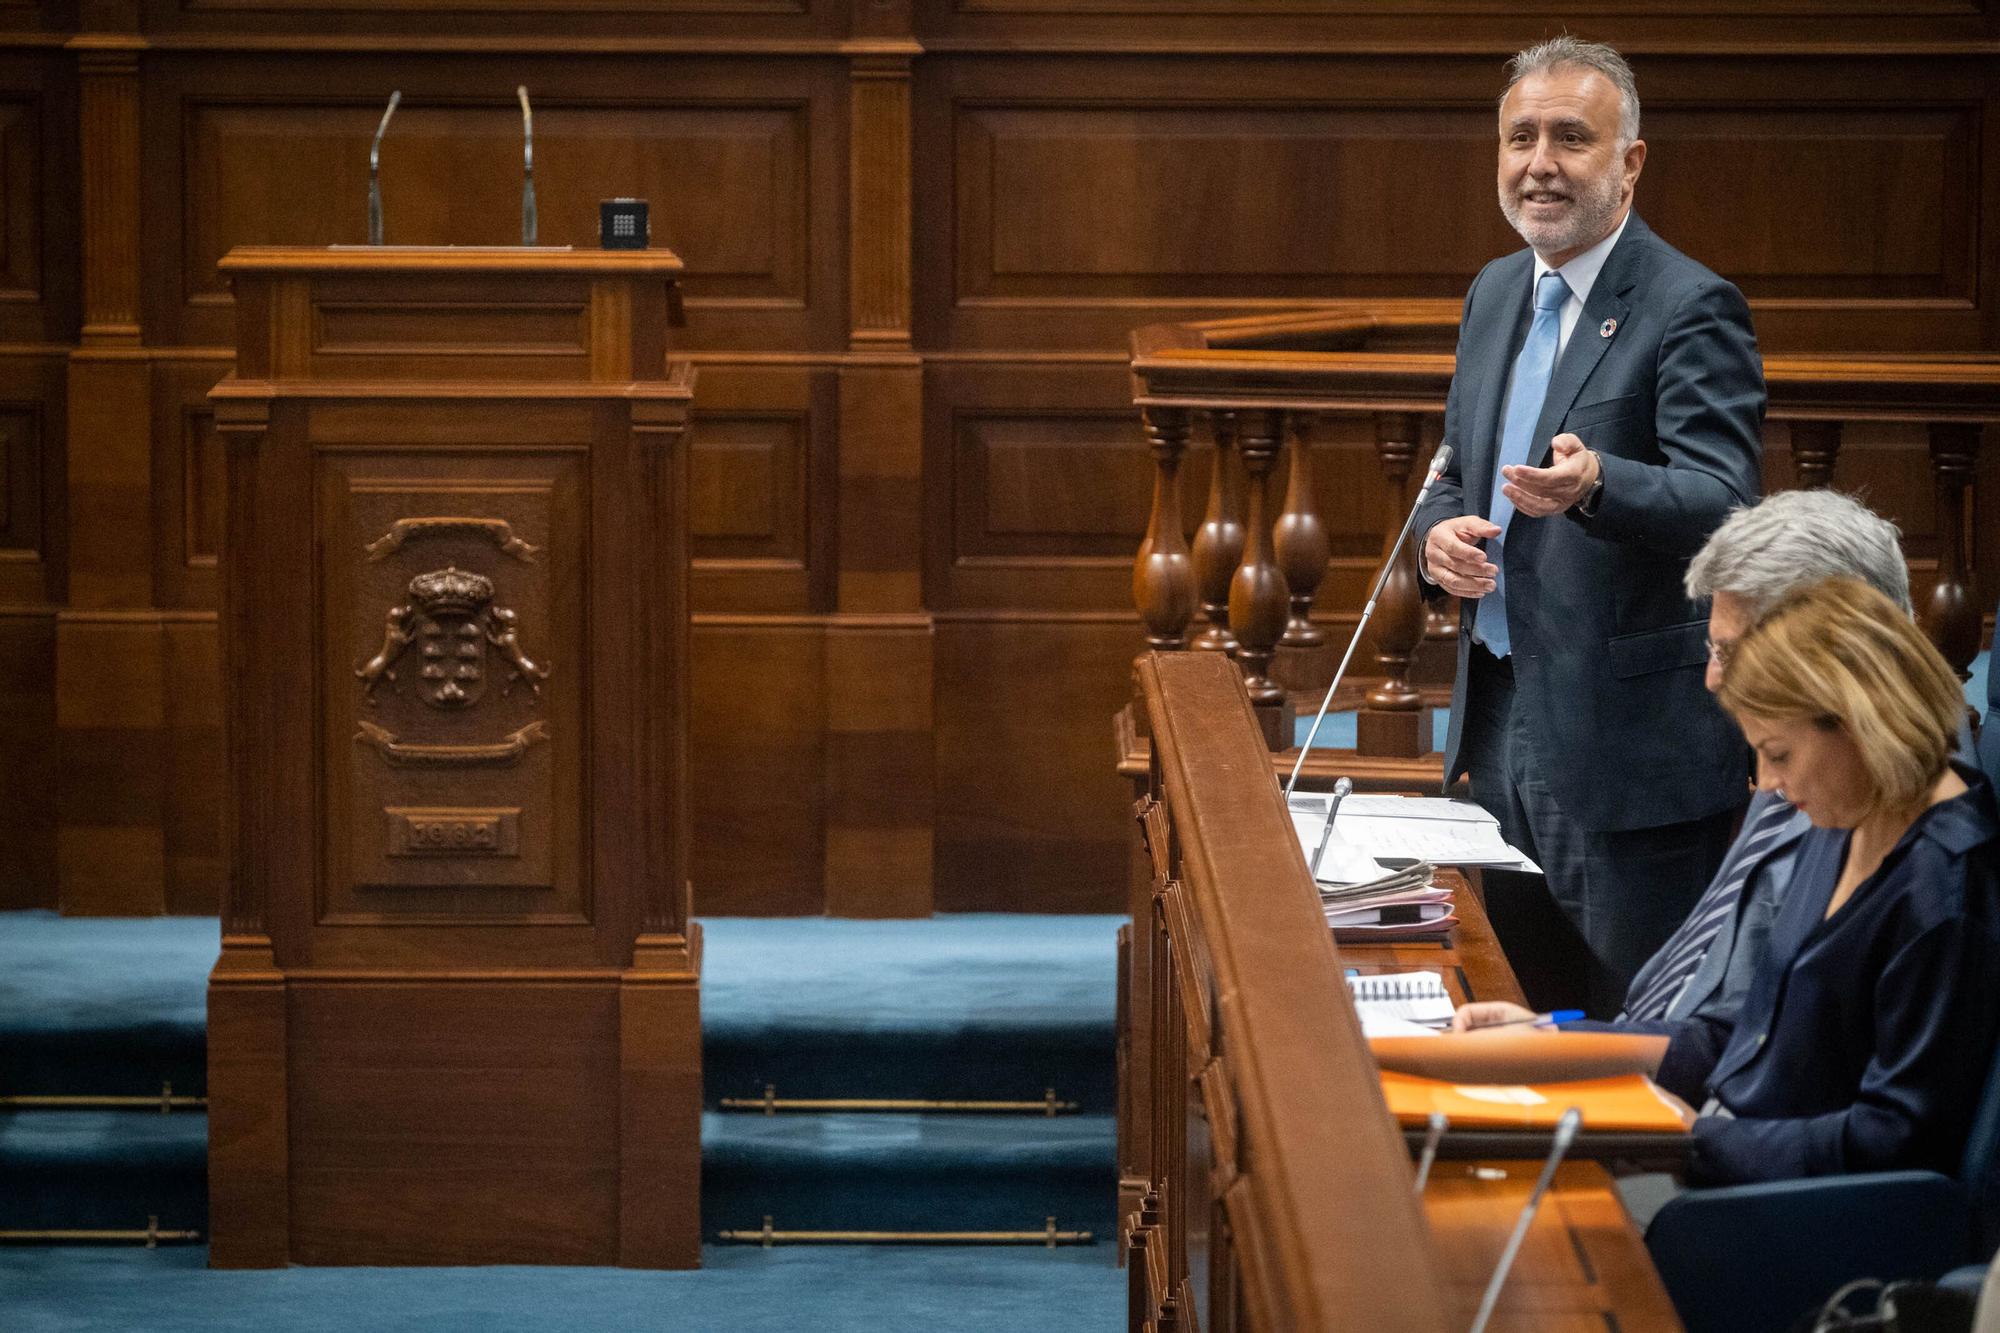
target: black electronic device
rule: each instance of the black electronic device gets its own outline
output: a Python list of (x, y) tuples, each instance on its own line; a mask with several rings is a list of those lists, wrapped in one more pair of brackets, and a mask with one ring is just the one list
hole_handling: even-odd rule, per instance
[(603, 249), (646, 249), (649, 243), (649, 210), (646, 200), (630, 198), (615, 198), (600, 203), (600, 242)]

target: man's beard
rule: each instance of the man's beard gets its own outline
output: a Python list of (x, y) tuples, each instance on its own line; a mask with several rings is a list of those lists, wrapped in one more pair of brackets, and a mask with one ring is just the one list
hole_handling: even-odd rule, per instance
[[(1546, 255), (1588, 247), (1608, 234), (1620, 208), (1623, 181), (1616, 171), (1608, 171), (1591, 180), (1569, 180), (1570, 206), (1565, 215), (1545, 222), (1528, 220), (1519, 191), (1521, 187), (1500, 187), (1499, 200), (1504, 217), (1533, 249)], [(1528, 189), (1536, 188), (1532, 179), (1524, 183)]]

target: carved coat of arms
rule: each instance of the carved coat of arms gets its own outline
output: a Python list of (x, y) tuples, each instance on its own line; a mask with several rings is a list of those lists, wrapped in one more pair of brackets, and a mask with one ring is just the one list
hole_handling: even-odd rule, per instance
[(494, 603), (494, 586), (486, 576), (450, 567), (417, 575), (408, 585), (408, 601), (388, 610), (381, 651), (355, 671), (371, 704), (382, 680), (397, 681), (399, 664), (414, 646), (418, 660), (417, 693), (422, 702), (439, 709), (463, 709), (476, 704), (487, 689), (490, 674), (489, 657), (497, 657), (507, 676), (501, 693), (524, 681), (537, 696), (549, 668), (528, 658), (519, 643), (516, 612)]

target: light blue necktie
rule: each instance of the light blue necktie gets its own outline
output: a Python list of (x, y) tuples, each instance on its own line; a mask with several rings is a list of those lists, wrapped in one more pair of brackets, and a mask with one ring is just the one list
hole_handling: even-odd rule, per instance
[(1505, 604), (1505, 537), (1516, 508), (1502, 492), (1504, 466), (1525, 464), (1531, 448), (1533, 431), (1542, 409), (1557, 358), (1560, 336), (1560, 310), (1572, 293), (1561, 274), (1551, 271), (1536, 284), (1534, 320), (1514, 364), (1498, 455), (1493, 473), (1489, 518), (1502, 532), (1486, 540), (1486, 556), (1496, 568), (1495, 588), (1477, 603), (1474, 632), (1494, 656), (1505, 658), (1511, 651)]

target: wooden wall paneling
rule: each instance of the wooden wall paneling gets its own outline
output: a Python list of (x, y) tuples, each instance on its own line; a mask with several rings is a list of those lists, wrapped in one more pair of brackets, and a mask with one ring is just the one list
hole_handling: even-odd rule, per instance
[(931, 684), (934, 678), (932, 627), (927, 616), (881, 618), (841, 617), (828, 626), (825, 644), (827, 679), (825, 902), (829, 915), (874, 917), (929, 916), (933, 905), (935, 745)]
[(108, 41), (102, 46), (83, 50), (79, 56), (83, 169), (81, 175), (81, 232), (83, 240), (83, 339), (89, 345), (137, 345), (140, 339), (140, 90), (138, 49)]
[(223, 538), (224, 452), (208, 392), (230, 369), (229, 359), (220, 353), (196, 358), (185, 354), (152, 363), (152, 466), (153, 580), (162, 607), (213, 610), (217, 600), (217, 567)]
[(1130, 664), (1143, 639), (1130, 614), (1101, 615), (1049, 613), (938, 616), (935, 653), (937, 777), (936, 904), (940, 911), (1118, 911), (1125, 905), (1131, 792), (1115, 773), (1110, 732), (1111, 715), (1130, 698)]
[(163, 625), (154, 605), (154, 537), (148, 369), (143, 352), (86, 346), (73, 355), (68, 374), (69, 607), (57, 616), (56, 690), (60, 764), (59, 895), (65, 912), (151, 915), (165, 909), (166, 892), (161, 800), (166, 758)]
[(817, 915), (824, 909), (824, 852), (826, 744), (825, 632), (818, 620), (698, 614), (692, 629), (690, 772), (701, 775), (691, 791), (694, 908), (696, 915)]
[(926, 601), (934, 608), (1040, 608), (1105, 611), (1130, 607), (1131, 557), (1147, 523), (1152, 471), (1130, 404), (1130, 388), (1122, 363), (1094, 360), (1020, 364), (933, 361), (926, 369)]
[(599, 201), (619, 194), (649, 198), (653, 241), (688, 255), (688, 328), (676, 347), (836, 349), (845, 342), (843, 237), (844, 155), (833, 151), (847, 120), (845, 68), (834, 58), (745, 60), (547, 58), (525, 71), (517, 60), (353, 57), (302, 64), (289, 58), (180, 52), (152, 57), (146, 86), (147, 231), (156, 260), (146, 268), (146, 305), (159, 344), (225, 345), (229, 337), (229, 299), (213, 264), (232, 244), (355, 244), (364, 240), (368, 147), (389, 88), (402, 88), (405, 99), (382, 145), (384, 239), (392, 243), (511, 244), (519, 235), (522, 125), (511, 89), (525, 80), (535, 98), (537, 200), (542, 244), (596, 246)]
[(219, 913), (227, 864), (223, 843), (223, 808), (225, 781), (220, 649), (215, 615), (198, 612), (168, 619), (164, 625), (164, 786), (161, 809), (165, 911), (171, 914), (212, 915)]
[(899, 44), (857, 55), (852, 65), (849, 130), (850, 160), (850, 339), (852, 346), (906, 349), (910, 343), (911, 281), (911, 92), (913, 44)]
[[(1050, 55), (1006, 60), (966, 56), (930, 70), (918, 84), (919, 270), (927, 299), (919, 308), (919, 333), (926, 345), (1121, 348), (1132, 326), (1325, 299), (1432, 298), (1442, 318), (1455, 317), (1467, 280), (1482, 262), (1516, 245), (1492, 203), (1492, 99), (1498, 88), (1488, 61), (1162, 60), (1137, 57), (1109, 61)], [(1382, 182), (1408, 176), (1416, 162), (1438, 196), (1478, 200), (1479, 211), (1386, 208)], [(1476, 101), (1460, 87), (1475, 77), (1481, 82)], [(1421, 101), (1410, 96), (1416, 86), (1439, 90)]]
[[(1133, 325), (1313, 301), (1359, 305), (1395, 298), (1449, 321), (1479, 266), (1520, 246), (1492, 203), (1493, 100), (1502, 83), (1495, 60), (1441, 55), (1248, 59), (1220, 53), (1198, 62), (1046, 56), (962, 57), (921, 72), (917, 94), (919, 337), (926, 346), (1109, 347)], [(1669, 54), (1637, 57), (1652, 153), (1637, 204), (1668, 240), (1739, 281), (1757, 304), (1766, 350), (1980, 350), (1995, 342), (2000, 241), (1970, 221), (1995, 205), (1992, 57), (1970, 50), (1947, 57), (1882, 54), (1767, 60)], [(1715, 181), (1777, 180), (1783, 188), (1747, 191), (1740, 207), (1710, 208)], [(1394, 207), (1383, 184), (1416, 175), (1440, 207)]]
[(54, 680), (59, 756), (57, 866), (62, 911), (80, 915), (157, 915), (167, 909), (163, 806), (168, 759), (165, 710), (166, 640), (160, 620), (154, 612), (67, 612), (59, 619)]
[[(1639, 188), (1639, 208), (1662, 236), (1738, 284), (1752, 302), (1761, 347), (1768, 354), (1796, 351), (1989, 351), (2000, 339), (2000, 309), (1993, 292), (2000, 275), (2000, 237), (1976, 221), (2000, 204), (1994, 59), (1969, 51), (1947, 55), (1809, 58), (1770, 63), (1710, 56), (1652, 57), (1639, 65), (1649, 155)], [(1767, 181), (1771, 188), (1732, 191), (1731, 207), (1720, 211), (1703, 203), (1717, 181)]]
[(701, 367), (697, 430), (692, 434), (690, 516), (693, 559), (691, 590), (696, 611), (730, 613), (797, 613), (830, 611), (835, 601), (836, 541), (832, 496), (838, 464), (839, 372), (825, 365), (737, 364), (705, 360)]
[(838, 511), (841, 531), (839, 605), (842, 612), (908, 614), (924, 606), (922, 583), (924, 381), (920, 362), (910, 354), (912, 301), (911, 49), (890, 45), (855, 57), (850, 120), (850, 346), (856, 353), (841, 374), (842, 436)]
[(0, 606), (46, 607), (63, 601), (67, 571), (67, 468), (66, 359), (59, 350), (0, 358)]
[(846, 29), (848, 0), (426, 0), (409, 6), (382, 0), (137, 0), (145, 32), (189, 45), (218, 37), (250, 37), (294, 49), (384, 44), (391, 38), (406, 49), (464, 50), (468, 36), (490, 51), (495, 47), (532, 53), (565, 48), (628, 50), (635, 47), (685, 48), (691, 45), (768, 47), (779, 44), (832, 44)]
[(58, 771), (56, 756), (55, 699), (51, 684), (55, 674), (55, 622), (52, 613), (0, 613), (0, 757), (0, 899), (0, 910), (58, 907), (56, 846)]
[(78, 181), (76, 60), (56, 52), (17, 49), (0, 51), (0, 342), (31, 344), (69, 341), (75, 337), (78, 323)]
[(1962, 43), (2000, 35), (2000, 19), (1980, 0), (1696, 0), (1686, 5), (1666, 0), (1584, 0), (1582, 4), (1481, 0), (1165, 0), (917, 0), (915, 27), (929, 49), (987, 51), (1048, 45), (1051, 25), (1060, 22), (1064, 45), (1153, 53), (1165, 48), (1197, 53), (1331, 51), (1392, 56), (1445, 50), (1508, 54), (1528, 42), (1563, 28), (1611, 44), (1628, 54), (1687, 46), (1722, 28), (1736, 42), (1782, 49), (1810, 42), (1848, 45), (1902, 42)]
[(928, 521), (925, 505), (925, 382), (921, 366), (912, 358), (877, 355), (860, 364), (847, 364), (840, 372), (841, 440), (837, 499), (825, 506), (838, 516), (838, 606), (843, 612), (865, 614), (908, 614), (925, 607), (923, 565), (924, 536)]

